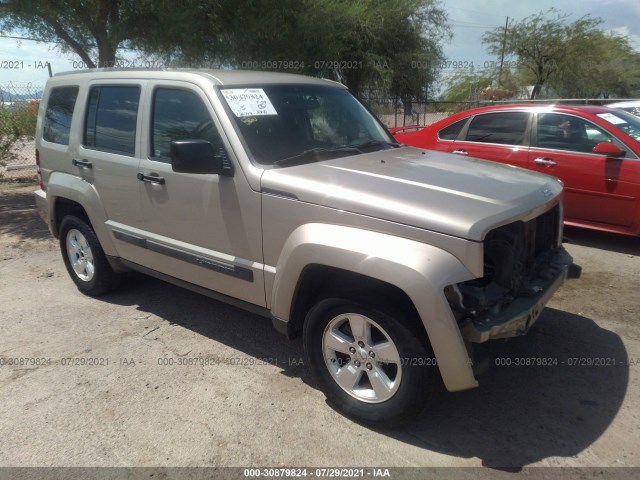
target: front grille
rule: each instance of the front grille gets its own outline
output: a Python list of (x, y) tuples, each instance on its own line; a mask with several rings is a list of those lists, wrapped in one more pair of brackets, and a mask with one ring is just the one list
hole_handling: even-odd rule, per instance
[(535, 251), (534, 253), (536, 256), (548, 249), (557, 247), (559, 242), (560, 214), (560, 205), (556, 205), (554, 208), (539, 216), (530, 222), (535, 221)]
[(507, 304), (520, 295), (529, 295), (534, 293), (534, 282), (548, 268), (559, 246), (560, 208), (558, 204), (554, 208), (527, 222), (518, 221), (497, 228), (489, 232), (484, 241), (484, 277), (459, 284), (460, 291), (464, 297), (464, 305), (479, 313), (498, 304)]
[(560, 206), (555, 207), (541, 215), (527, 222), (516, 222), (492, 230), (485, 239), (485, 271), (484, 282), (495, 282), (501, 286), (511, 289), (513, 294), (517, 294), (523, 278), (535, 276), (538, 270), (548, 264), (550, 257), (558, 246)]

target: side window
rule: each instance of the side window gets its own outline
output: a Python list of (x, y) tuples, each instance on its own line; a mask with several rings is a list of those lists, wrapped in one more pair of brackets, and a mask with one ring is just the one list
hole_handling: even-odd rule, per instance
[(170, 162), (170, 144), (172, 140), (189, 139), (200, 139), (210, 141), (217, 155), (222, 156), (225, 165), (227, 161), (227, 155), (216, 127), (206, 107), (199, 96), (191, 91), (173, 88), (157, 88), (154, 93), (151, 136), (151, 148), (150, 157), (157, 161)]
[(442, 129), (438, 133), (438, 138), (441, 140), (455, 140), (458, 136), (467, 121), (467, 117), (454, 123)]
[(537, 128), (537, 146), (541, 148), (547, 148), (580, 152), (590, 153), (595, 145), (602, 142), (613, 142), (613, 137), (596, 125), (574, 116), (551, 113), (539, 114)]
[(514, 145), (523, 145), (529, 112), (500, 112), (498, 113), (490, 113), (475, 116), (469, 126), (466, 138), (467, 141), (491, 143)]
[(124, 154), (132, 156), (135, 152), (136, 127), (140, 90), (139, 86), (97, 86), (90, 89), (84, 134), (84, 147)]
[(76, 85), (72, 87), (63, 87), (53, 88), (50, 93), (43, 123), (43, 139), (49, 142), (65, 145), (69, 145), (69, 136), (72, 117), (79, 89)]

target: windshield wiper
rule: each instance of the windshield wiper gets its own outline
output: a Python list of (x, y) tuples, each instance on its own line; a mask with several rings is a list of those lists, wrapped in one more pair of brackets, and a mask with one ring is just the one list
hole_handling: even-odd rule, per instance
[(284, 166), (305, 161), (305, 159), (314, 160), (316, 154), (325, 153), (336, 153), (345, 154), (363, 153), (363, 148), (378, 146), (390, 146), (397, 149), (400, 145), (395, 143), (375, 140), (370, 140), (359, 144), (353, 144), (343, 145), (331, 148), (317, 147), (306, 150), (292, 156), (281, 159), (274, 162), (273, 165), (278, 166)]
[(339, 152), (340, 154), (345, 153), (349, 154), (356, 153), (362, 153), (357, 147), (345, 145), (343, 146), (333, 148), (317, 147), (309, 149), (289, 157), (278, 160), (273, 163), (273, 165), (280, 166), (290, 165), (291, 164), (304, 161), (308, 157), (312, 157), (311, 160), (314, 160), (316, 155), (320, 153), (330, 153)]
[(359, 144), (349, 145), (353, 148), (360, 149), (375, 146), (389, 146), (395, 148), (399, 148), (400, 144), (395, 143), (391, 142), (375, 140), (369, 140)]

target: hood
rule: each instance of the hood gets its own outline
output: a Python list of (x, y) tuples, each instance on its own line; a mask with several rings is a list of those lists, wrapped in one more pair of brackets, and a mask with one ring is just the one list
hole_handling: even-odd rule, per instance
[(276, 168), (265, 171), (261, 181), (261, 190), (295, 197), (300, 201), (342, 210), (473, 240), (481, 241), (489, 230), (532, 213), (550, 203), (555, 203), (562, 190), (561, 183), (552, 177), (510, 166), (451, 154), (407, 147), (283, 168)]

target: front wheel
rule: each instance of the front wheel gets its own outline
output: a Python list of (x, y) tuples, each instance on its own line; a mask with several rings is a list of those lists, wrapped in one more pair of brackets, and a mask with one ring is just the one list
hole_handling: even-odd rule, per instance
[(337, 298), (329, 298), (318, 302), (309, 312), (305, 321), (303, 336), (306, 361), (314, 379), (329, 401), (339, 410), (358, 421), (376, 426), (397, 426), (418, 415), (432, 395), (433, 387), (436, 383), (435, 360), (427, 342), (421, 342), (411, 328), (404, 324), (405, 320), (402, 315), (393, 313), (391, 308), (381, 311), (363, 306), (351, 301)]
[(80, 291), (91, 296), (99, 296), (116, 288), (120, 280), (120, 275), (113, 271), (107, 260), (97, 237), (90, 225), (80, 218), (73, 216), (65, 216), (60, 225), (60, 246), (63, 259), (68, 272), (74, 282)]

